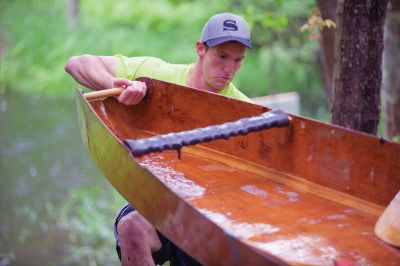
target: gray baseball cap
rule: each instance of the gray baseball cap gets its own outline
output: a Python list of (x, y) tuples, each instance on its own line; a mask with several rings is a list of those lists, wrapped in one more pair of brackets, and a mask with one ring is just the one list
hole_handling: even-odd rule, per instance
[(241, 43), (247, 47), (251, 49), (250, 36), (250, 31), (248, 25), (245, 20), (241, 17), (237, 15), (230, 13), (220, 13), (222, 14), (217, 14), (211, 17), (205, 25), (202, 31), (201, 37), (201, 41), (206, 43), (208, 46), (213, 47), (222, 43), (230, 41), (236, 41)]

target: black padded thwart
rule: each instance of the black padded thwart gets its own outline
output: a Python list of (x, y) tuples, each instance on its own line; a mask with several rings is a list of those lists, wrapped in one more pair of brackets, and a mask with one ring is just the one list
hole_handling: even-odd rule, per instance
[(216, 125), (185, 131), (165, 134), (143, 139), (133, 140), (125, 140), (124, 143), (130, 149), (134, 156), (140, 156), (152, 152), (160, 152), (166, 150), (179, 150), (184, 146), (188, 146), (223, 138), (226, 139), (233, 136), (242, 135), (247, 135), (249, 132), (258, 131), (275, 127), (284, 127), (289, 125), (289, 116), (283, 111), (279, 109), (275, 109), (257, 116), (240, 119), (233, 122), (228, 122), (220, 125)]

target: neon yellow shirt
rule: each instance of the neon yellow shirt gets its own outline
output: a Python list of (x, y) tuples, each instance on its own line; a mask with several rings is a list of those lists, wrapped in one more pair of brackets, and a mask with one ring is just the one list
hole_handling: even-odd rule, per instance
[[(115, 55), (118, 59), (116, 69), (116, 77), (122, 77), (133, 80), (139, 77), (147, 77), (161, 80), (181, 85), (186, 86), (188, 74), (194, 65), (192, 64), (170, 64), (158, 58), (152, 57), (133, 57), (129, 58), (121, 55)], [(248, 102), (252, 102), (249, 98), (236, 88), (233, 83), (229, 83), (226, 87), (221, 90), (219, 94), (229, 97)]]

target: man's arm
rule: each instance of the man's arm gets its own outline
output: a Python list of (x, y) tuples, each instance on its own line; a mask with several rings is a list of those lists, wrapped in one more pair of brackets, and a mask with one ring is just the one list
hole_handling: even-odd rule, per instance
[(116, 58), (111, 56), (80, 55), (81, 56), (75, 56), (70, 58), (65, 66), (65, 70), (79, 83), (91, 89), (96, 90), (108, 89), (113, 87), (112, 81), (115, 75), (116, 65)]
[(139, 103), (146, 93), (146, 84), (138, 81), (132, 81), (128, 79), (115, 77), (117, 61), (117, 58), (112, 56), (101, 56), (89, 55), (85, 55), (75, 56), (70, 58), (65, 66), (65, 69), (76, 81), (84, 86), (94, 90), (101, 90), (116, 87), (122, 87), (126, 89), (117, 97), (118, 102), (128, 105), (133, 105)]

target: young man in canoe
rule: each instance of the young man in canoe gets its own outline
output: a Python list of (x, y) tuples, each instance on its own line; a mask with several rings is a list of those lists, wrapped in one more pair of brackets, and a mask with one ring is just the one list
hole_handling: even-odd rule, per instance
[[(212, 16), (202, 29), (201, 40), (196, 42), (196, 51), (198, 55), (196, 63), (188, 65), (166, 63), (160, 59), (152, 57), (138, 57), (128, 58), (120, 55), (112, 56), (102, 56), (84, 55), (72, 57), (66, 64), (65, 69), (78, 83), (95, 90), (99, 90), (117, 87), (125, 88), (120, 95), (116, 97), (119, 102), (128, 105), (138, 104), (146, 94), (146, 83), (133, 80), (139, 77), (149, 77), (183, 85), (223, 95), (245, 101), (252, 102), (231, 83), (236, 73), (240, 68), (246, 53), (246, 49), (250, 47), (250, 31), (246, 22), (242, 17), (229, 13), (223, 13)], [(116, 220), (114, 230), (117, 242), (117, 249), (122, 265), (147, 265), (162, 264), (170, 259), (172, 265), (200, 265), (162, 235), (129, 204), (120, 211)]]

